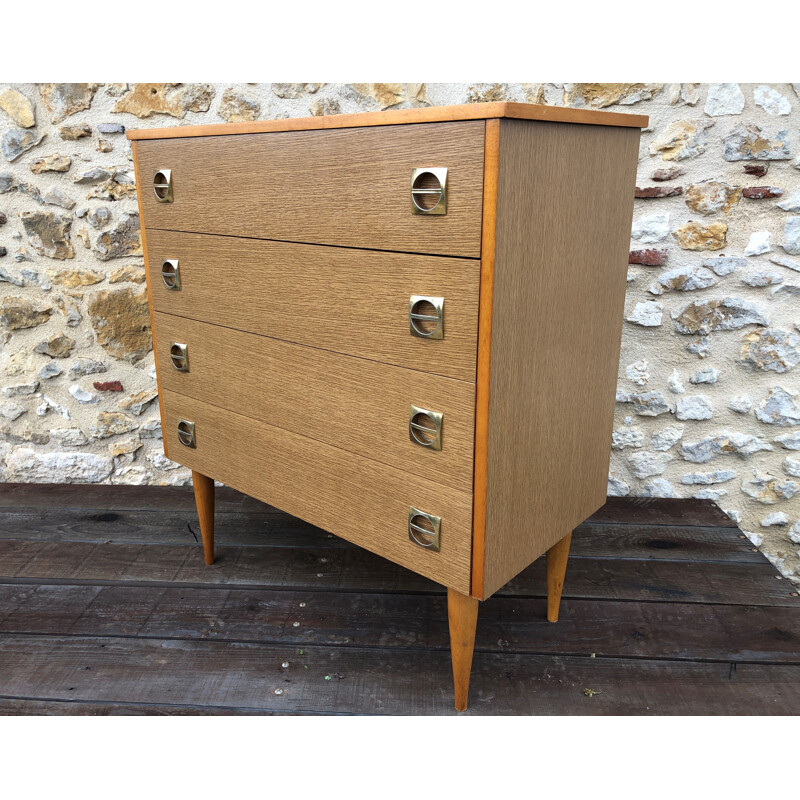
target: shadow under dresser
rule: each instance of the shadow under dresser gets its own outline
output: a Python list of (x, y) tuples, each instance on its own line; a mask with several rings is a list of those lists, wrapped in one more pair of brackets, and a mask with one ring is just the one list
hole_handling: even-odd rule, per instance
[(131, 131), (153, 328), (165, 454), (192, 470), (207, 564), (213, 563), (213, 480), (218, 480), (447, 586), (456, 708), (466, 708), (478, 605), (541, 555), (548, 553), (548, 618), (556, 621), (572, 531), (605, 500), (639, 136), (647, 117), (512, 103), (493, 103), (336, 116)]

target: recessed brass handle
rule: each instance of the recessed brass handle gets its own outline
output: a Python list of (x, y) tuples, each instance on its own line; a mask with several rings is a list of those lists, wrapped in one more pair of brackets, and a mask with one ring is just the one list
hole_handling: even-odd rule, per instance
[(447, 215), (447, 168), (417, 168), (412, 171), (411, 182), (411, 199), (412, 213), (426, 215)]
[(170, 169), (161, 169), (156, 172), (153, 179), (153, 187), (156, 200), (161, 203), (173, 203), (173, 197), (172, 174)]
[(177, 426), (178, 437), (181, 444), (192, 449), (196, 447), (195, 436), (195, 423), (184, 419), (180, 419)]
[(444, 297), (425, 296), (411, 295), (409, 303), (409, 322), (411, 335), (432, 339), (444, 339), (443, 311)]
[(180, 290), (181, 286), (179, 266), (179, 261), (176, 259), (167, 259), (162, 262), (161, 275), (163, 283), (168, 289), (175, 290)]
[(442, 450), (442, 434), (443, 414), (412, 405), (410, 409), (409, 422), (409, 436), (411, 441), (421, 446), (438, 451)]
[(441, 517), (427, 513), (410, 506), (408, 523), (409, 539), (416, 544), (434, 552), (439, 552), (440, 546)]
[(185, 343), (172, 342), (170, 346), (170, 350), (169, 352), (172, 365), (176, 371), (189, 372), (188, 351), (188, 347)]

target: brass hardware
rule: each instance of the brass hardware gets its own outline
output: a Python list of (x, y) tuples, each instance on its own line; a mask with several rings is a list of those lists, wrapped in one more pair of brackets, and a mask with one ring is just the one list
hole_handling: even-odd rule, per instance
[(411, 335), (432, 339), (444, 339), (443, 313), (444, 297), (439, 297), (411, 295), (409, 305), (409, 322)]
[(440, 451), (442, 447), (442, 432), (443, 414), (412, 405), (410, 409), (409, 424), (409, 436), (412, 442), (430, 449)]
[(447, 215), (447, 168), (417, 168), (412, 171), (411, 186), (412, 213), (427, 215)]
[(195, 423), (184, 419), (180, 419), (177, 426), (178, 436), (180, 443), (187, 447), (194, 448), (196, 447), (195, 438)]
[(189, 372), (188, 355), (188, 346), (182, 343), (173, 342), (172, 341), (169, 352), (172, 365), (177, 371)]
[(164, 285), (169, 289), (176, 290), (180, 290), (181, 286), (179, 268), (179, 261), (176, 259), (167, 259), (162, 262), (161, 275)]
[(408, 523), (409, 539), (415, 544), (438, 553), (440, 549), (440, 539), (441, 517), (429, 514), (410, 506)]
[(155, 196), (157, 201), (163, 203), (173, 203), (173, 194), (171, 170), (167, 169), (163, 169), (156, 172), (153, 179), (153, 187)]

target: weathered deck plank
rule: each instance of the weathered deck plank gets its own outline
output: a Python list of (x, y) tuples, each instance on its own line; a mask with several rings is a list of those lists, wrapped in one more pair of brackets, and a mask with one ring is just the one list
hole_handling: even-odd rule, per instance
[[(442, 587), (229, 489), (218, 489), (218, 563), (208, 568), (202, 562), (192, 492), (184, 487), (0, 486), (0, 714), (130, 715), (263, 714), (452, 714), (445, 598)], [(800, 597), (718, 508), (704, 501), (610, 499), (607, 505), (575, 531), (559, 625), (544, 620), (545, 575), (542, 558), (481, 607), (469, 714), (800, 714)]]

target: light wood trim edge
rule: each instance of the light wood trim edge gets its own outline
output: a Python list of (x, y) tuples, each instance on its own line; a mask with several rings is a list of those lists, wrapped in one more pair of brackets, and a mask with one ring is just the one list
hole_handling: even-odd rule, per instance
[(142, 195), (144, 187), (140, 179), (139, 161), (137, 154), (137, 142), (133, 141), (131, 146), (134, 165), (135, 181), (137, 192), (137, 201), (139, 213), (140, 233), (145, 268), (146, 286), (151, 327), (152, 344), (156, 375), (157, 388), (159, 399), (159, 410), (162, 428), (162, 440), (165, 457), (169, 458), (167, 446), (164, 406), (162, 400), (162, 390), (159, 371), (155, 330), (154, 304), (153, 304), (148, 252), (142, 202)]
[(484, 179), (482, 223), (477, 365), (473, 499), (473, 534), (471, 582), (471, 596), (483, 599), (484, 579), (488, 438), (490, 363), (497, 198), (500, 125), (500, 119), (488, 119), (486, 123), (484, 155)]
[(125, 135), (131, 140), (159, 139), (325, 129), (451, 121), (509, 118), (596, 125), (646, 128), (649, 123), (649, 116), (595, 110), (512, 102), (492, 102), (471, 104), (418, 108), (301, 118), (264, 120), (240, 123), (219, 123), (204, 125), (128, 130)]

